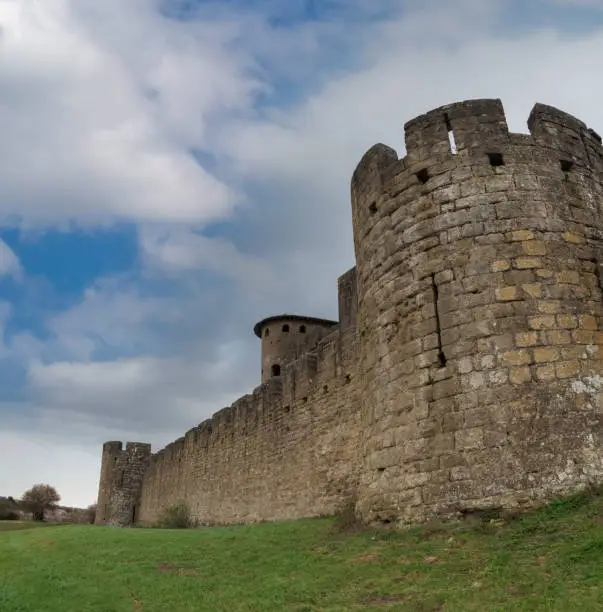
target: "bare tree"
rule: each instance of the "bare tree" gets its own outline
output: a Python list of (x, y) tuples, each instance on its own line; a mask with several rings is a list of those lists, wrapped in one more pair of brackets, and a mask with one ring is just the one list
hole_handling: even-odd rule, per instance
[(55, 488), (46, 484), (36, 484), (29, 490), (25, 492), (22, 498), (22, 504), (32, 512), (33, 519), (37, 521), (44, 521), (44, 511), (53, 508), (58, 501), (60, 501), (60, 497)]

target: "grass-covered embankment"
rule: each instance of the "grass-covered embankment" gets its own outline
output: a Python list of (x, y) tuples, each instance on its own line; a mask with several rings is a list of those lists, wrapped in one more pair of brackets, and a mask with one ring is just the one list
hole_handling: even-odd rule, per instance
[(594, 611), (603, 609), (603, 496), (579, 495), (505, 524), (475, 521), (444, 525), (433, 524), (401, 532), (376, 530), (336, 533), (333, 519), (313, 519), (271, 524), (190, 530), (116, 529), (87, 526), (64, 526), (0, 533), (0, 610), (8, 612), (103, 612), (268, 611), (340, 611), (359, 610), (446, 611)]

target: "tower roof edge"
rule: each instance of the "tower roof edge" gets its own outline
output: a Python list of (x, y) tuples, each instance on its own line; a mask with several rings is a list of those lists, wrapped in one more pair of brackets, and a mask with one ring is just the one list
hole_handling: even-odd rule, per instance
[(266, 324), (284, 320), (289, 321), (304, 322), (318, 325), (329, 326), (335, 326), (340, 322), (327, 319), (315, 317), (292, 314), (280, 314), (278, 315), (274, 315), (267, 317), (256, 323), (253, 329), (254, 332), (257, 337), (261, 338), (261, 330)]

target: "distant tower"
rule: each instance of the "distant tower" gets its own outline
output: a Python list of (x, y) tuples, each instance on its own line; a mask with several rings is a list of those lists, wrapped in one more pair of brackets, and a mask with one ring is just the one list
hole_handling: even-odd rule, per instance
[(254, 332), (261, 340), (261, 361), (262, 365), (261, 378), (263, 384), (274, 376), (280, 376), (282, 367), (313, 347), (319, 339), (329, 332), (338, 322), (319, 318), (283, 314), (266, 318), (254, 325)]
[(453, 516), (478, 508), (528, 506), (603, 479), (603, 455), (601, 443), (602, 371), (603, 153), (600, 137), (573, 116), (538, 103), (528, 119), (529, 134), (509, 134), (501, 100), (471, 100), (437, 108), (405, 124), (406, 157), (401, 160), (393, 149), (381, 144), (371, 147), (356, 168), (351, 187), (359, 303), (357, 321), (365, 443), (358, 511), (367, 521), (419, 521), (434, 516)]
[(151, 444), (127, 442), (126, 449), (122, 451), (122, 442), (110, 441), (103, 445), (100, 481), (95, 524), (102, 525), (128, 526), (136, 523), (140, 499), (142, 480), (149, 463), (151, 454)]

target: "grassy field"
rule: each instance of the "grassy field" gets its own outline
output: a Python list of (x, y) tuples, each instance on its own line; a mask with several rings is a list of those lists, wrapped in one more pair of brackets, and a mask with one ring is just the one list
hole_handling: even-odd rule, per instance
[(483, 520), (444, 525), (434, 524), (397, 533), (392, 530), (339, 532), (331, 519), (314, 519), (272, 524), (189, 530), (116, 529), (87, 526), (61, 526), (0, 532), (0, 611), (5, 612), (81, 612), (290, 611), (406, 610), (419, 612), (452, 611), (603, 611), (603, 496), (583, 495), (555, 503), (547, 508), (505, 524)]

